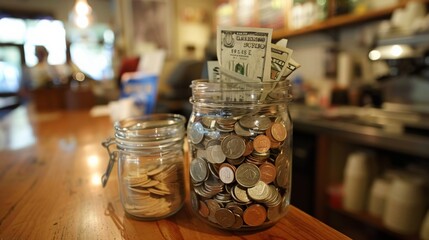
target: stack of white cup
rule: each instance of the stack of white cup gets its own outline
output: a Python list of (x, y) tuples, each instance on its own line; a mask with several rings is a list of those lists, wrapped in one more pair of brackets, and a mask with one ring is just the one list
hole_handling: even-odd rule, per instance
[(366, 210), (367, 197), (372, 176), (371, 161), (370, 163), (371, 158), (369, 154), (363, 151), (351, 153), (348, 157), (345, 168), (344, 175), (344, 188), (343, 205), (346, 210), (353, 212), (360, 212)]

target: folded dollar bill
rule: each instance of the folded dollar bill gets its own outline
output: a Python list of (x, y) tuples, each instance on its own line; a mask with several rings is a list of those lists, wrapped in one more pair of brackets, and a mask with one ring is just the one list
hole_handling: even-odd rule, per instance
[(219, 64), (223, 67), (252, 79), (263, 81), (270, 78), (271, 60), (271, 48), (272, 29), (262, 28), (248, 28), (218, 27), (217, 32), (217, 52)]

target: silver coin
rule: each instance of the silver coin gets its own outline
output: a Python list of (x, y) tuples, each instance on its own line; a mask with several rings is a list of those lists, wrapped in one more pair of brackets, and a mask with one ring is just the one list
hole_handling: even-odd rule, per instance
[(203, 140), (204, 136), (204, 128), (200, 122), (196, 122), (192, 124), (190, 129), (189, 131), (189, 135), (190, 139), (193, 144), (197, 144), (201, 142)]
[(242, 163), (237, 169), (235, 175), (236, 181), (242, 186), (247, 188), (252, 187), (256, 185), (260, 179), (260, 172), (259, 168), (255, 165), (250, 163)]
[(214, 128), (216, 122), (214, 117), (213, 117), (206, 116), (202, 117), (201, 121), (204, 126), (210, 129)]
[(251, 201), (247, 193), (246, 189), (241, 187), (238, 185), (236, 185), (233, 190), (234, 194), (233, 197), (235, 196), (237, 201), (244, 203), (250, 203)]
[(199, 158), (207, 159), (207, 151), (203, 149), (197, 149), (196, 152), (196, 157)]
[(256, 185), (252, 187), (247, 189), (247, 192), (250, 197), (251, 198), (256, 201), (263, 201), (267, 199), (269, 197), (270, 189), (266, 183), (262, 181), (258, 181)]
[(220, 139), (221, 135), (222, 134), (218, 131), (208, 131), (206, 134), (207, 138), (212, 139)]
[(239, 122), (241, 126), (248, 129), (252, 129), (260, 131), (264, 131), (270, 127), (271, 123), (271, 119), (263, 115), (257, 116), (251, 116), (247, 115), (249, 116), (245, 116), (240, 119)]
[(190, 193), (191, 197), (191, 206), (194, 211), (197, 211), (199, 208), (198, 198), (195, 192), (192, 192)]
[(208, 176), (208, 168), (207, 164), (205, 160), (201, 158), (195, 158), (191, 161), (190, 168), (190, 174), (192, 179), (196, 182), (201, 182), (205, 180)]
[(235, 179), (235, 177), (234, 170), (230, 167), (226, 165), (228, 164), (221, 164), (224, 165), (220, 167), (219, 172), (219, 177), (222, 182), (226, 184), (232, 183)]
[(217, 139), (212, 139), (208, 141), (206, 145), (206, 148), (211, 147), (209, 146), (220, 145), (221, 143), (221, 141)]
[(227, 158), (236, 159), (242, 156), (246, 148), (245, 140), (243, 138), (236, 135), (230, 135), (223, 139), (221, 144), (221, 148), (223, 152)]
[(236, 134), (244, 137), (249, 137), (254, 135), (254, 133), (249, 130), (251, 129), (245, 129), (240, 125), (241, 124), (237, 122), (234, 126), (234, 130)]
[(212, 163), (221, 163), (225, 161), (226, 157), (222, 149), (221, 145), (214, 145), (207, 148), (207, 155), (208, 159), (207, 160)]

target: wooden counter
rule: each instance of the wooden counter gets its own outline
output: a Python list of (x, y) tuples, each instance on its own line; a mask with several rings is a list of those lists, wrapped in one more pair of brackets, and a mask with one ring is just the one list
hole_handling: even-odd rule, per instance
[(57, 112), (38, 114), (26, 107), (19, 107), (0, 121), (0, 239), (196, 239), (349, 239), (342, 234), (292, 206), (286, 216), (274, 226), (262, 231), (248, 233), (220, 231), (202, 223), (192, 216), (188, 197), (185, 205), (176, 215), (163, 220), (147, 222), (133, 220), (125, 216), (121, 206), (117, 186), (116, 168), (112, 173), (106, 188), (101, 187), (100, 178), (107, 165), (107, 153), (100, 142), (113, 134), (112, 122), (106, 117), (91, 117), (88, 111)]

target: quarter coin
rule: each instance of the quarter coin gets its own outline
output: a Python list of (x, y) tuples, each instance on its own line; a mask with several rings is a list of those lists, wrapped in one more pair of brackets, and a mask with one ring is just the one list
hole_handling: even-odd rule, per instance
[(236, 180), (241, 186), (249, 188), (255, 186), (256, 184), (260, 179), (260, 172), (259, 168), (255, 165), (250, 163), (242, 163), (237, 169), (235, 175)]
[(221, 148), (223, 152), (227, 158), (236, 159), (242, 156), (246, 148), (244, 139), (236, 135), (229, 135), (221, 141)]
[(254, 200), (257, 201), (261, 201), (267, 199), (269, 194), (270, 189), (269, 188), (267, 184), (262, 181), (258, 181), (258, 183), (253, 187), (247, 189), (247, 192), (250, 197)]
[(196, 182), (201, 182), (205, 180), (208, 176), (208, 168), (207, 164), (205, 160), (201, 158), (195, 158), (191, 161), (190, 168), (190, 174), (192, 179)]
[(212, 163), (221, 163), (225, 161), (226, 157), (221, 147), (221, 145), (215, 145), (208, 147), (206, 151), (208, 152), (207, 153), (208, 161)]
[(204, 136), (204, 128), (200, 122), (196, 122), (192, 124), (190, 129), (189, 134), (190, 139), (193, 144), (197, 144), (201, 142), (203, 140)]

